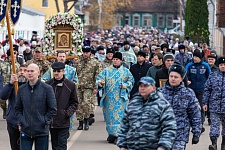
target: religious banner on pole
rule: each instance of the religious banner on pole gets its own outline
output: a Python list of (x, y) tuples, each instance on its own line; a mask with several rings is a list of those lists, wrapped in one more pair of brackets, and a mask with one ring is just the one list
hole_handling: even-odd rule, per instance
[(19, 18), (21, 12), (22, 0), (11, 0), (10, 10), (10, 14), (11, 20), (14, 25), (16, 24)]
[(4, 18), (6, 14), (7, 4), (7, 2), (8, 0), (0, 0), (0, 23)]

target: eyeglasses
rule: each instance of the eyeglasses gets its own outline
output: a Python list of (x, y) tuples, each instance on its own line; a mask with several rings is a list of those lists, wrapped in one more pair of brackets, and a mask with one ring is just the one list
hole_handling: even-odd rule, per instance
[(58, 72), (58, 73), (63, 71), (64, 70), (54, 69), (53, 68), (53, 72)]

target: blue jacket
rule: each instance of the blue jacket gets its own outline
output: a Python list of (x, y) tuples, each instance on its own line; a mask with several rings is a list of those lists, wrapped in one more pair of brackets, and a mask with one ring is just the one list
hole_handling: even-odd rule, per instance
[(14, 106), (15, 108), (16, 96), (14, 90), (14, 85), (9, 83), (5, 85), (0, 93), (0, 98), (3, 100), (8, 100), (8, 107), (6, 117), (7, 124), (8, 124), (15, 128), (18, 128), (17, 124), (18, 122), (15, 114), (15, 110)]
[(167, 150), (171, 150), (173, 142), (176, 136), (176, 122), (174, 114), (172, 109), (169, 103), (163, 97), (161, 92), (155, 91), (150, 94), (150, 95), (146, 102), (144, 104), (144, 100), (140, 93), (136, 93), (128, 105), (125, 111), (124, 116), (122, 120), (120, 133), (118, 137), (117, 145), (121, 148), (126, 148), (130, 150), (156, 150), (159, 146)]
[(180, 53), (176, 55), (175, 58), (174, 62), (176, 62), (185, 67), (192, 59), (193, 58), (189, 57), (191, 56), (186, 53)]
[(163, 96), (169, 101), (173, 109), (176, 118), (177, 126), (177, 135), (175, 140), (180, 141), (188, 142), (189, 140), (189, 136), (190, 128), (192, 128), (192, 132), (194, 136), (199, 137), (200, 137), (202, 127), (200, 107), (197, 99), (194, 93), (191, 89), (184, 86), (183, 82), (177, 87), (171, 87), (167, 81), (165, 85), (162, 89)]
[(208, 105), (208, 107), (210, 112), (219, 113), (225, 114), (225, 72), (222, 72), (218, 70), (218, 71), (213, 72), (209, 77), (205, 84), (204, 92), (203, 97), (203, 105)]
[(192, 82), (191, 83), (189, 86), (193, 91), (199, 93), (203, 93), (204, 89), (204, 85), (209, 76), (209, 75), (211, 72), (210, 66), (205, 62), (201, 61), (202, 62), (198, 63), (191, 62), (187, 64), (186, 68), (188, 80)]
[(22, 125), (21, 126), (21, 133), (23, 133), (30, 137), (43, 136), (45, 136), (49, 134), (49, 126), (52, 119), (53, 115), (56, 115), (57, 111), (56, 100), (55, 95), (51, 86), (43, 82), (42, 83), (40, 79), (35, 83), (34, 87), (30, 86), (29, 82), (19, 87), (16, 104), (15, 109), (16, 115), (18, 120), (18, 124)]

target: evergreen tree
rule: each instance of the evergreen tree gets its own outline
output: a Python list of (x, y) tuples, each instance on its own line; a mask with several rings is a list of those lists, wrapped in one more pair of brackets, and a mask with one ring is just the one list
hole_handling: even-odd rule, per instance
[(207, 0), (187, 0), (186, 7), (185, 27), (185, 35), (190, 37), (190, 38), (193, 42), (197, 42), (201, 41), (206, 43), (209, 44), (209, 33), (210, 35), (208, 28), (209, 30), (208, 23), (209, 12), (208, 9)]

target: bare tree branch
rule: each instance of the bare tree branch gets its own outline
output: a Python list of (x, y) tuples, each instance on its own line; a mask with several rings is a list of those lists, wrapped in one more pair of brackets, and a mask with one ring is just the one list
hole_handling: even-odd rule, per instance
[(56, 7), (58, 14), (60, 12), (59, 3), (58, 5), (58, 0), (55, 0)]
[(75, 3), (75, 1), (68, 10), (68, 12), (74, 7)]

